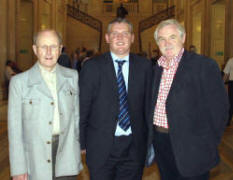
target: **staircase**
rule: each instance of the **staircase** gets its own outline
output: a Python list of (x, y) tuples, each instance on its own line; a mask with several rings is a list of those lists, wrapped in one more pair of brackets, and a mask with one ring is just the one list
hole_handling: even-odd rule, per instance
[(67, 5), (67, 15), (81, 22), (82, 23), (87, 25), (92, 28), (96, 30), (100, 33), (99, 40), (99, 51), (101, 51), (102, 32), (102, 22), (99, 20), (95, 18), (80, 10), (74, 6), (70, 5)]
[(152, 16), (145, 19), (139, 22), (139, 28), (138, 32), (139, 40), (139, 48), (141, 52), (142, 50), (141, 34), (143, 31), (152, 27), (155, 25), (157, 25), (160, 21), (165, 20), (171, 18), (175, 16), (175, 6), (172, 6), (168, 8), (153, 15)]

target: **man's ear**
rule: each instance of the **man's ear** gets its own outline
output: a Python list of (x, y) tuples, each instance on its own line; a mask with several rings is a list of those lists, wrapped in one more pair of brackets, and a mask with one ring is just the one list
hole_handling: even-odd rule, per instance
[(186, 38), (186, 34), (184, 34), (182, 38), (182, 41), (184, 45), (184, 43)]
[(131, 43), (133, 43), (135, 38), (134, 32), (132, 35)]
[(36, 45), (33, 45), (32, 48), (35, 55), (37, 55), (37, 49)]
[(61, 55), (62, 51), (63, 45), (60, 45), (59, 48), (59, 52)]
[(106, 33), (105, 35), (105, 39), (108, 44), (110, 40), (109, 41), (110, 37), (109, 39), (109, 34)]

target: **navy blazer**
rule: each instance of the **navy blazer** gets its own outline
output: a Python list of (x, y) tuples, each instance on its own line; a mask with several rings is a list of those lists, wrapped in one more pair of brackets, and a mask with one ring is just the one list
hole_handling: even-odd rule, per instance
[[(228, 100), (227, 96), (218, 66), (215, 61), (203, 56), (185, 51), (182, 57), (169, 92), (166, 103), (166, 107), (169, 129), (169, 133), (176, 162), (179, 172), (184, 176), (195, 176), (206, 172), (215, 166), (219, 161), (219, 157), (217, 147), (220, 142), (226, 123), (228, 114)], [(153, 118), (155, 105), (156, 105), (160, 81), (163, 69), (157, 64), (154, 66), (152, 91), (151, 116), (151, 124), (153, 124)], [(153, 134), (152, 128), (150, 128), (150, 138), (149, 143), (152, 142)]]
[[(117, 79), (111, 55), (109, 52), (89, 60), (86, 62), (81, 71), (79, 85), (80, 83), (80, 134), (81, 148), (86, 149), (87, 153), (86, 158), (89, 168), (94, 166), (95, 168), (103, 165), (107, 159), (113, 144), (114, 137), (118, 116), (119, 107), (118, 102), (118, 96)], [(134, 54), (129, 54), (129, 68), (128, 91), (129, 112), (131, 119), (131, 126), (133, 138), (133, 145), (136, 149), (137, 155), (135, 158), (138, 162), (144, 164), (146, 152), (148, 132), (149, 120), (151, 82), (152, 72), (152, 67), (150, 61)]]

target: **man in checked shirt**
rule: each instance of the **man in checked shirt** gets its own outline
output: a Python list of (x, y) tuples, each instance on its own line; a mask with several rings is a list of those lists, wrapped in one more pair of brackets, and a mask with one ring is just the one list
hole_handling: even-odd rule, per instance
[(220, 142), (223, 131), (227, 120), (228, 108), (228, 101), (219, 69), (215, 61), (209, 58), (193, 53), (189, 52), (184, 49), (185, 35), (185, 30), (175, 19), (170, 19), (161, 22), (157, 27), (154, 34), (155, 41), (158, 45), (162, 55), (154, 67), (151, 124), (153, 124), (153, 128), (149, 142), (153, 143), (156, 159), (162, 180), (209, 180), (209, 172), (219, 161), (219, 157), (217, 147)]

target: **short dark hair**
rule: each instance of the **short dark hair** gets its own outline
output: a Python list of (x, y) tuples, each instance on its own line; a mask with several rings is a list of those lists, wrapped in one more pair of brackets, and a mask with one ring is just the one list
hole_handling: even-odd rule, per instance
[(113, 20), (108, 24), (107, 31), (109, 33), (113, 24), (118, 23), (124, 23), (128, 24), (130, 28), (130, 32), (133, 33), (133, 26), (131, 22), (124, 18), (121, 18), (119, 17)]
[(7, 65), (9, 65), (13, 62), (11, 60), (7, 59), (6, 64)]

